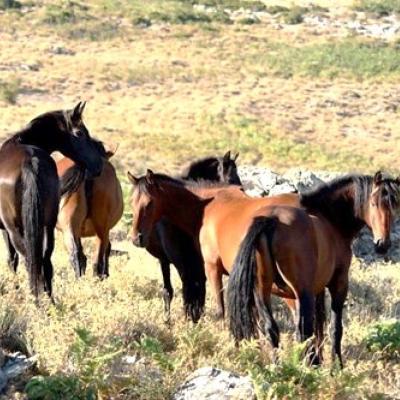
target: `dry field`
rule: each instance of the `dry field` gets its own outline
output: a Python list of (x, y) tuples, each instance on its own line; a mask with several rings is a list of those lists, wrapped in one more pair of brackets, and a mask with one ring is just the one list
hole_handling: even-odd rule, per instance
[[(400, 76), (399, 37), (387, 42), (351, 34), (341, 28), (322, 32), (305, 24), (282, 23), (279, 14), (272, 20), (253, 23), (244, 17), (229, 24), (223, 8), (208, 14), (191, 3), (252, 7), (253, 1), (143, 1), (129, 0), (51, 1), (23, 2), (22, 10), (15, 1), (0, 0), (0, 136), (2, 140), (42, 111), (67, 107), (82, 99), (89, 101), (85, 117), (89, 130), (111, 147), (119, 146), (114, 161), (123, 182), (126, 200), (130, 196), (125, 172), (142, 173), (147, 168), (176, 174), (188, 160), (230, 149), (241, 152), (240, 163), (266, 165), (278, 170), (296, 167), (370, 173), (379, 168), (400, 172), (399, 86)], [(109, 280), (101, 283), (90, 276), (76, 282), (60, 237), (55, 252), (55, 306), (44, 299), (37, 309), (28, 294), (23, 265), (16, 277), (7, 271), (3, 244), (0, 253), (0, 343), (10, 351), (19, 350), (39, 356), (35, 374), (44, 376), (31, 382), (31, 399), (166, 399), (191, 371), (208, 364), (252, 375), (261, 399), (400, 399), (399, 331), (387, 330), (394, 348), (377, 345), (367, 349), (375, 324), (400, 317), (400, 264), (380, 262), (367, 267), (357, 260), (353, 263), (344, 337), (345, 370), (341, 373), (330, 363), (316, 371), (297, 362), (299, 350), (294, 343), (293, 331), (286, 311), (277, 303), (277, 317), (284, 331), (281, 363), (271, 367), (267, 350), (260, 351), (253, 341), (235, 349), (226, 326), (213, 320), (211, 303), (208, 298), (206, 316), (196, 327), (182, 320), (179, 281), (174, 277), (177, 292), (173, 307), (173, 325), (169, 328), (162, 323), (161, 276), (156, 260), (122, 239), (128, 227), (122, 221), (116, 229), (114, 247), (127, 252), (111, 259)], [(331, 6), (329, 1), (317, 2), (330, 11), (322, 11), (341, 21), (356, 18), (351, 1), (343, 0)], [(26, 398), (25, 384), (32, 378), (28, 375), (14, 384), (3, 398)], [(268, 8), (277, 4), (290, 8), (282, 14), (283, 20), (306, 12), (295, 9), (292, 1), (264, 1)], [(123, 364), (123, 356), (136, 354), (144, 360), (139, 368)], [(400, 10), (400, 2), (385, 0), (385, 6)], [(305, 6), (310, 2), (294, 2)]]

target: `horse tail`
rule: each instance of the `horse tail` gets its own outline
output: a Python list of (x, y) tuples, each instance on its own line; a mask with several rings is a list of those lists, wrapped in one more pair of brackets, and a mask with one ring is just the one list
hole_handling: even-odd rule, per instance
[(40, 195), (41, 183), (39, 173), (39, 160), (36, 156), (32, 156), (22, 167), (22, 209), (21, 211), (24, 236), (24, 241), (26, 260), (26, 264), (30, 279), (30, 286), (35, 296), (37, 296), (41, 290), (39, 286), (42, 280), (43, 272), (42, 268), (43, 262), (44, 223), (44, 205)]
[(84, 168), (75, 164), (66, 170), (60, 180), (60, 197), (66, 196), (66, 202), (71, 195), (77, 191), (82, 183), (84, 182), (86, 173)]
[(265, 303), (259, 299), (256, 289), (257, 270), (256, 255), (256, 246), (258, 241), (262, 235), (266, 235), (270, 257), (273, 262), (271, 247), (272, 238), (276, 227), (276, 220), (273, 218), (261, 217), (256, 217), (253, 222), (241, 244), (230, 275), (227, 293), (228, 297), (228, 309), (230, 329), (234, 337), (238, 341), (244, 339), (249, 339), (255, 336), (257, 323), (256, 312), (260, 315), (264, 315), (264, 311), (262, 308)]
[(184, 309), (186, 316), (191, 318), (194, 323), (197, 323), (204, 311), (206, 292), (206, 279), (203, 261), (200, 255), (196, 255), (192, 254), (192, 260), (190, 268), (190, 271), (186, 270), (182, 272), (182, 285)]

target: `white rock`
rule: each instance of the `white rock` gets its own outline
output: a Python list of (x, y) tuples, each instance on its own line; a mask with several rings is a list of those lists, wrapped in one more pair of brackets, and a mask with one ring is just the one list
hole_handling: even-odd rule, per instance
[(249, 377), (242, 377), (230, 372), (210, 367), (205, 367), (197, 370), (187, 378), (187, 380), (181, 385), (173, 396), (173, 400), (251, 400), (256, 398), (253, 385)]

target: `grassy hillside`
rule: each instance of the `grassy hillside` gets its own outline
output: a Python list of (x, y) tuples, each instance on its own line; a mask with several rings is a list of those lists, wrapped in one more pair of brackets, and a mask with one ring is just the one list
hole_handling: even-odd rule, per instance
[[(400, 172), (399, 94), (400, 68), (398, 40), (384, 41), (361, 36), (342, 29), (322, 31), (301, 22), (307, 15), (326, 14), (341, 21), (355, 19), (357, 10), (367, 11), (366, 18), (379, 18), (387, 12), (398, 11), (396, 0), (374, 1), (317, 1), (312, 8), (308, 2), (235, 0), (147, 0), (38, 1), (0, 0), (0, 140), (41, 112), (74, 105), (79, 99), (89, 100), (85, 117), (89, 130), (111, 147), (119, 146), (114, 159), (128, 199), (129, 189), (124, 177), (128, 169), (137, 174), (147, 169), (175, 173), (188, 161), (208, 154), (240, 151), (240, 163), (267, 165), (279, 171), (295, 166), (343, 171), (372, 172), (379, 168)], [(398, 399), (400, 395), (398, 324), (385, 325), (384, 321), (399, 318), (400, 278), (397, 265), (382, 261), (367, 267), (357, 260), (352, 267), (351, 292), (346, 310), (344, 345), (346, 368), (342, 373), (328, 361), (325, 367), (315, 371), (299, 364), (289, 315), (278, 302), (275, 306), (284, 333), (281, 363), (272, 367), (268, 347), (261, 349), (253, 341), (235, 349), (225, 324), (213, 321), (211, 300), (207, 300), (207, 316), (195, 327), (182, 319), (178, 278), (174, 277), (177, 294), (173, 307), (173, 325), (169, 328), (162, 323), (161, 275), (154, 259), (128, 242), (115, 240), (112, 245), (128, 253), (111, 259), (111, 278), (101, 283), (89, 276), (77, 282), (59, 236), (55, 253), (55, 306), (43, 298), (41, 307), (36, 309), (28, 292), (23, 265), (17, 277), (7, 271), (3, 243), (0, 247), (0, 341), (6, 348), (38, 355), (38, 379), (30, 381), (30, 398), (65, 399), (166, 399), (190, 372), (207, 364), (251, 374), (261, 399)], [(24, 399), (24, 386), (32, 378), (26, 375), (4, 398)], [(121, 358), (127, 355), (143, 358), (140, 368), (126, 367)], [(122, 237), (128, 228), (122, 222), (117, 229)], [(145, 378), (143, 368), (155, 374)], [(329, 355), (329, 339), (325, 347)]]

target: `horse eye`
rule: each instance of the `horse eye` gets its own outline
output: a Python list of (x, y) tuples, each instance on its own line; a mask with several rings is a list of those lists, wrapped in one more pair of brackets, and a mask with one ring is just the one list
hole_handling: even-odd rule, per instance
[(388, 194), (388, 193), (387, 189), (383, 189), (381, 194), (383, 195), (381, 196), (387, 196)]

